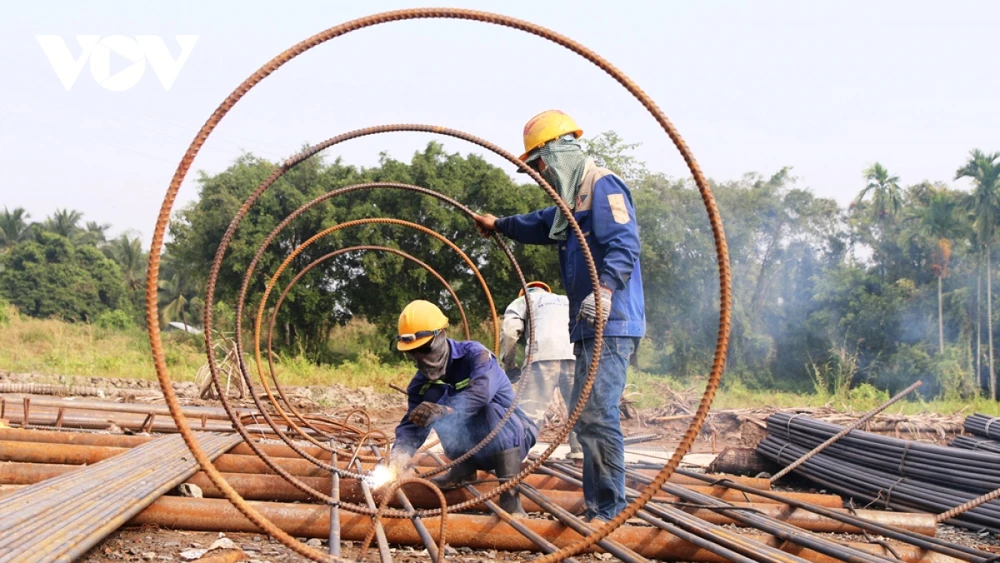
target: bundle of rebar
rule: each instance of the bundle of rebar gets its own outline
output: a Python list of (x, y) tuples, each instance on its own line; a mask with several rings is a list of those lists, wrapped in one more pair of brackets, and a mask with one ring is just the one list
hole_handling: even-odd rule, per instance
[[(79, 557), (107, 535), (139, 513), (162, 495), (197, 472), (197, 465), (179, 436), (170, 436), (140, 445), (116, 457), (82, 469), (77, 469), (14, 492), (0, 500), (0, 560), (14, 562), (70, 561)], [(234, 446), (238, 441), (237, 436), (202, 433), (197, 437), (213, 458)]]
[[(1000, 486), (1000, 456), (988, 452), (967, 450), (903, 440), (853, 430), (840, 440), (808, 459), (796, 469), (796, 473), (826, 487), (864, 502), (889, 508), (940, 513), (971, 500)], [(778, 413), (768, 418), (768, 436), (758, 447), (758, 453), (782, 466), (790, 464), (839, 431), (841, 427), (803, 416)], [(978, 529), (1000, 530), (1000, 502), (989, 502), (952, 519), (950, 523)]]
[(963, 425), (966, 431), (987, 438), (995, 440), (1000, 440), (1000, 418), (992, 417), (980, 413), (976, 413), (967, 417)]
[(1000, 442), (993, 440), (969, 436), (958, 436), (948, 445), (951, 447), (977, 451), (982, 451), (1000, 454)]

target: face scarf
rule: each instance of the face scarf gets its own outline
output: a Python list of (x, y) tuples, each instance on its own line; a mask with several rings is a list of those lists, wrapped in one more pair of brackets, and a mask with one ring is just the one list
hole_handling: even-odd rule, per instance
[(444, 331), (441, 331), (428, 343), (415, 350), (408, 352), (415, 362), (418, 369), (432, 381), (437, 380), (444, 376), (446, 371), (450, 354), (450, 348)]
[[(536, 154), (546, 163), (546, 170), (540, 174), (559, 194), (571, 211), (575, 211), (575, 205), (580, 186), (583, 179), (586, 161), (590, 159), (583, 151), (581, 144), (570, 134), (553, 141), (538, 149)], [(568, 221), (561, 213), (557, 212), (548, 236), (554, 240), (568, 240)]]

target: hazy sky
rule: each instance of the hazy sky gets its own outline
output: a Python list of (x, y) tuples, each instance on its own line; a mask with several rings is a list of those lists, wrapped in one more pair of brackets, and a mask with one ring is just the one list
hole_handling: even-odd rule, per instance
[[(846, 203), (862, 188), (861, 169), (878, 159), (907, 184), (926, 179), (950, 181), (970, 149), (1000, 150), (1000, 80), (996, 59), (1000, 2), (843, 1), (826, 3), (781, 1), (711, 2), (508, 1), (439, 3), (504, 13), (539, 23), (578, 40), (620, 67), (651, 95), (684, 135), (706, 174), (715, 179), (734, 179), (751, 170), (768, 174), (787, 164), (814, 193)], [(37, 221), (61, 206), (82, 210), (86, 218), (140, 231), (146, 245), (171, 174), (198, 127), (237, 85), (271, 57), (317, 31), (372, 12), (422, 5), (404, 1), (334, 2), (186, 2), (21, 2), (4, 5), (0, 34), (0, 206), (25, 207)], [(432, 123), (462, 129), (519, 152), (522, 123), (540, 110), (559, 107), (574, 116), (588, 135), (613, 128), (629, 141), (643, 143), (637, 154), (654, 170), (685, 177), (688, 173), (669, 141), (644, 110), (613, 80), (566, 50), (523, 32), (471, 22), (421, 21), (388, 24), (350, 34), (302, 55), (255, 88), (223, 121), (195, 162), (195, 170), (220, 171), (244, 149), (277, 161), (303, 146), (354, 128), (392, 122)], [(160, 35), (175, 58), (181, 50), (174, 35), (200, 36), (170, 91), (165, 91), (148, 63), (141, 81), (128, 91), (106, 91), (85, 64), (70, 92), (64, 88), (35, 36), (61, 35), (74, 59), (81, 51), (75, 35)], [(401, 133), (354, 141), (331, 153), (355, 164), (374, 165), (381, 149), (404, 161), (432, 137)], [(180, 194), (179, 205), (197, 196), (193, 172)], [(475, 147), (445, 139), (446, 149), (466, 153)], [(111, 76), (129, 64), (111, 56)]]

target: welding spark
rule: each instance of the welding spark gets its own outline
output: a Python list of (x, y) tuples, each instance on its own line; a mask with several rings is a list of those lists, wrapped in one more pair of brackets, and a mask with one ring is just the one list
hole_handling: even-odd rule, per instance
[(395, 470), (385, 465), (377, 465), (367, 477), (366, 480), (371, 487), (375, 489), (380, 488), (391, 481), (394, 481), (397, 475)]

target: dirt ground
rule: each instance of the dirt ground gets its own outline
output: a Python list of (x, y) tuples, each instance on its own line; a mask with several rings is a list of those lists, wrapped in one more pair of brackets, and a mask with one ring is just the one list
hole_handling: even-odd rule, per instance
[[(81, 559), (86, 562), (157, 561), (188, 561), (192, 550), (207, 548), (225, 535), (244, 551), (249, 561), (268, 562), (307, 561), (286, 547), (263, 534), (190, 532), (153, 528), (125, 528), (108, 537)], [(285, 392), (301, 412), (331, 415), (349, 408), (364, 408), (373, 415), (372, 426), (389, 434), (405, 413), (405, 398), (397, 393), (380, 393), (371, 388), (352, 389), (336, 385), (322, 388), (289, 388)], [(653, 434), (657, 437), (628, 448), (641, 451), (667, 453), (673, 450), (686, 429), (698, 399), (677, 393), (668, 407), (639, 410), (628, 404), (622, 404), (622, 426), (626, 437)], [(694, 445), (691, 453), (717, 453), (726, 448), (753, 447), (764, 435), (764, 421), (775, 409), (764, 408), (713, 412)], [(889, 416), (877, 418), (870, 429), (897, 436), (941, 443), (961, 430), (961, 417), (902, 418)], [(49, 380), (45, 383), (95, 386), (103, 390), (100, 397), (86, 397), (90, 400), (160, 404), (163, 400), (156, 383), (150, 381), (86, 378)], [(954, 542), (975, 546), (986, 551), (1000, 553), (1000, 544), (994, 536), (948, 526), (939, 526), (939, 536)], [(537, 557), (534, 553), (480, 552), (461, 548), (449, 555), (449, 560), (466, 562), (525, 561)], [(175, 390), (185, 405), (219, 406), (218, 400), (204, 400), (198, 397), (198, 388), (192, 383), (175, 383)], [(566, 419), (557, 400), (547, 413), (549, 425), (539, 436), (539, 441), (551, 442)], [(412, 547), (393, 548), (394, 560), (404, 562), (428, 560), (426, 551)], [(830, 409), (802, 409), (815, 417), (841, 423), (852, 418)], [(15, 374), (0, 372), (0, 382), (31, 383), (40, 381), (35, 374)], [(791, 479), (780, 489), (819, 492), (807, 482)], [(355, 559), (360, 545), (346, 541), (342, 546), (344, 557)], [(610, 560), (608, 553), (577, 557), (582, 561)], [(327, 550), (326, 542), (314, 539), (308, 545)], [(254, 407), (252, 400), (234, 400), (237, 406)], [(377, 560), (376, 549), (369, 549), (368, 560)], [(865, 538), (837, 537), (847, 541), (861, 541)]]
[[(228, 537), (245, 553), (250, 563), (304, 562), (309, 561), (278, 542), (262, 534), (190, 532), (155, 529), (123, 529), (113, 534), (87, 554), (79, 561), (87, 563), (154, 562), (178, 562), (189, 561), (180, 554), (189, 550), (208, 547), (220, 537)], [(447, 556), (448, 561), (467, 563), (493, 563), (499, 561), (528, 561), (538, 556), (533, 552), (476, 551), (468, 548), (459, 548)], [(392, 547), (391, 551), (394, 561), (401, 563), (413, 563), (430, 561), (426, 550), (413, 547)], [(341, 557), (356, 560), (360, 549), (360, 542), (342, 542)], [(610, 561), (611, 557), (605, 554), (589, 554), (575, 557), (584, 562)], [(309, 545), (327, 552), (329, 544), (324, 540), (312, 540)], [(374, 545), (368, 549), (367, 561), (378, 561), (377, 549)]]

